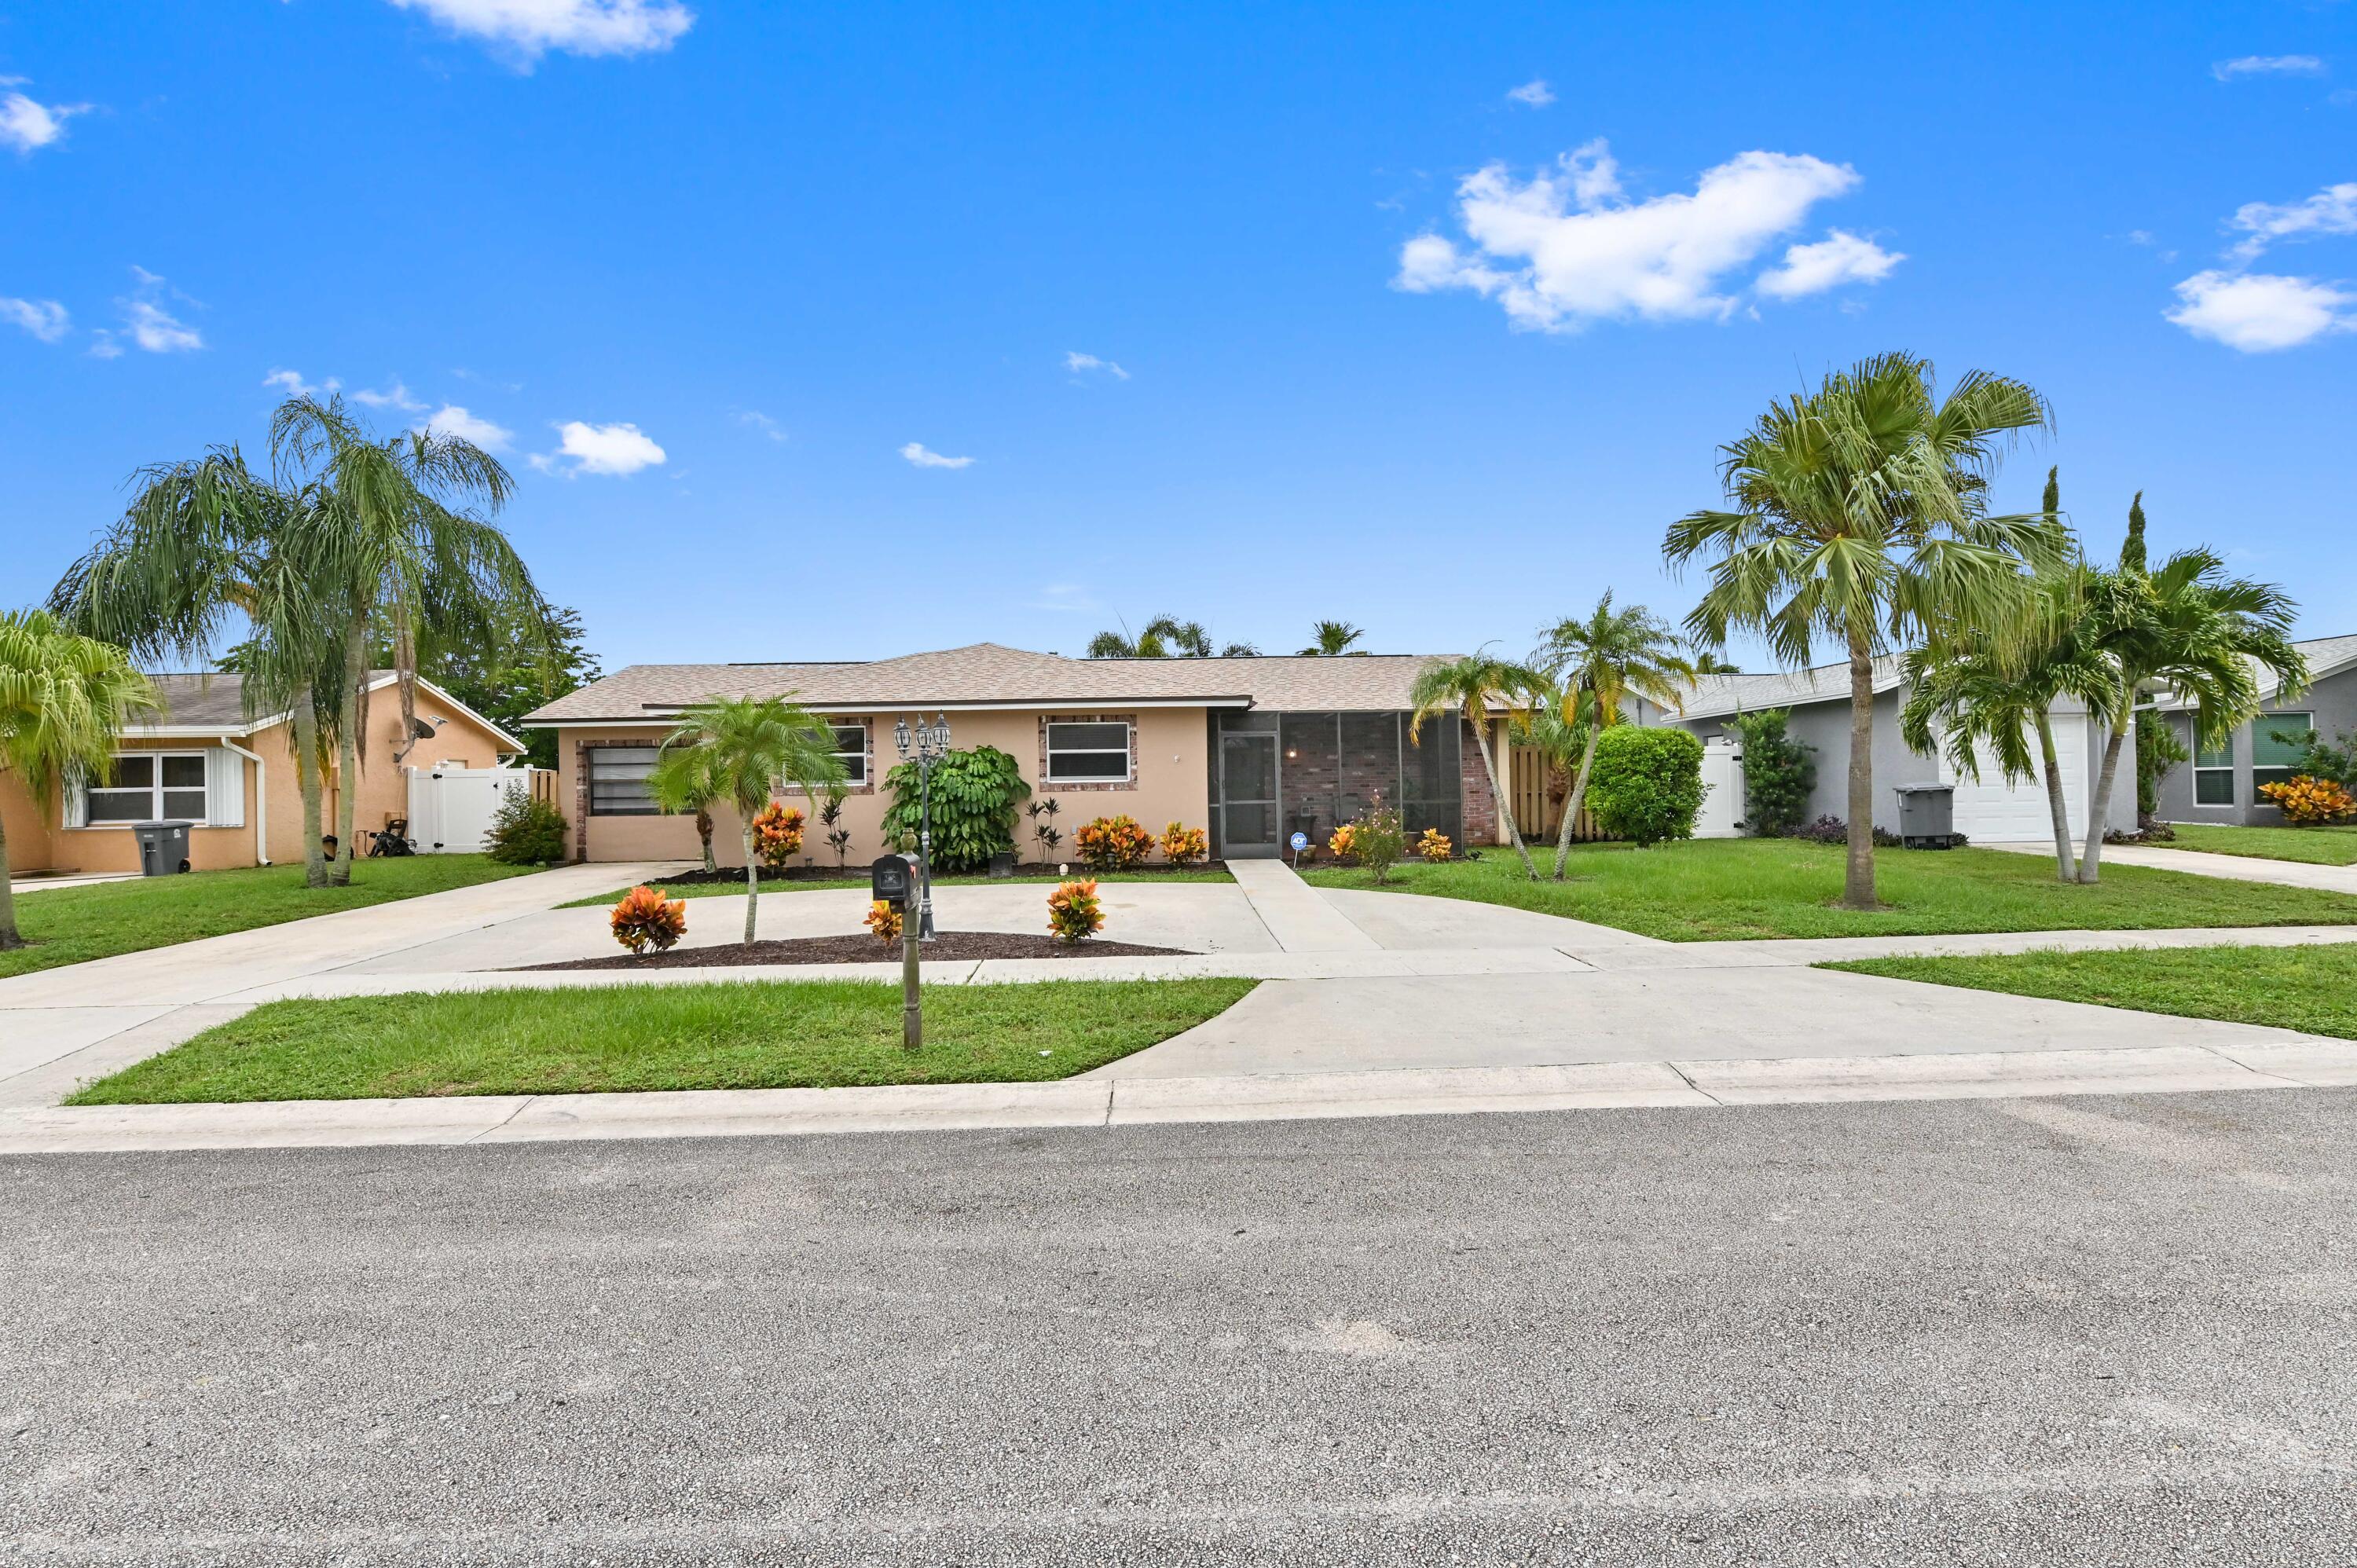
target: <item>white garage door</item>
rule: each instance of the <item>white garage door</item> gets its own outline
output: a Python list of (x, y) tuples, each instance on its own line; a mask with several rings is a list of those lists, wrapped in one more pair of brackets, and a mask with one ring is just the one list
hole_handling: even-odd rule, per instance
[[(2014, 783), (2007, 781), (1993, 757), (1984, 747), (1978, 757), (1982, 776), (1979, 783), (1958, 778), (1943, 756), (1940, 778), (1953, 784), (1953, 828), (1976, 843), (2051, 842), (2051, 818), (2042, 777)], [(2086, 725), (2078, 715), (2057, 715), (2054, 722), (2056, 746), (2072, 837), (2083, 838), (2087, 813)]]

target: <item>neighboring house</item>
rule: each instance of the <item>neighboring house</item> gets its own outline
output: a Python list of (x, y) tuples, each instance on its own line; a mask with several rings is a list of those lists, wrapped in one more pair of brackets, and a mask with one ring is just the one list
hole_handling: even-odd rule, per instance
[[(1805, 815), (1846, 817), (1850, 726), (1850, 672), (1846, 661), (1794, 672), (1704, 676), (1680, 713), (1639, 700), (1634, 703), (1637, 723), (1679, 725), (1707, 741), (1727, 735), (1727, 720), (1737, 713), (1786, 708), (1792, 737), (1813, 747), (1817, 779)], [(1875, 660), (1872, 765), (1875, 825), (1895, 832), (1899, 826), (1897, 785), (1953, 782), (1953, 829), (1978, 843), (2051, 842), (2051, 817), (2042, 778), (2012, 782), (1984, 755), (1979, 783), (1958, 776), (1944, 756), (1927, 757), (1909, 749), (1900, 734), (1899, 716), (1906, 697), (1898, 657)], [(2106, 730), (2075, 701), (2064, 701), (2052, 713), (2059, 757), (2073, 838), (2083, 840)], [(2131, 831), (2136, 825), (2133, 754), (2124, 751), (2108, 814), (2110, 827)]]
[[(2317, 730), (2332, 738), (2357, 728), (2357, 634), (2304, 641), (2296, 645), (2309, 661), (2310, 685), (2297, 697), (2280, 700), (2272, 677), (2260, 671), (2263, 696), (2261, 715), (2237, 728), (2221, 748), (2201, 751), (2163, 776), (2157, 790), (2157, 815), (2165, 822), (2280, 826), (2281, 811), (2258, 793), (2260, 784), (2287, 779), (2303, 744), (2297, 737)], [(2181, 746), (2193, 751), (2190, 717), (2186, 702), (2171, 694), (2156, 703), (2151, 711), (2172, 728)]]
[[(189, 863), (198, 871), (303, 859), (301, 801), (295, 773), (291, 723), (285, 714), (246, 718), (240, 676), (218, 673), (155, 675), (165, 707), (126, 731), (110, 776), (70, 783), (37, 803), (13, 776), (0, 779), (0, 797), (13, 870), (86, 873), (138, 869), (137, 849), (129, 823), (159, 819), (191, 820)], [(407, 778), (396, 757), (402, 717), (392, 671), (374, 675), (354, 801), (356, 831), (363, 835), (407, 815)], [(523, 744), (430, 682), (417, 682), (415, 713), (422, 734), (405, 759), (410, 766), (497, 767), (502, 755), (521, 753)], [(322, 831), (334, 832), (339, 785), (332, 761), (326, 771)]]
[[(1459, 718), (1429, 720), (1415, 742), (1406, 736), (1410, 686), (1435, 656), (1079, 660), (985, 644), (868, 662), (630, 666), (543, 707), (521, 723), (560, 732), (558, 802), (573, 818), (577, 857), (597, 862), (693, 857), (699, 852), (692, 818), (661, 813), (642, 782), (683, 708), (714, 696), (788, 697), (827, 719), (849, 781), (841, 817), (853, 865), (882, 854), (883, 777), (896, 763), (894, 722), (946, 714), (956, 749), (989, 745), (1015, 756), (1034, 800), (1056, 799), (1064, 844), (1056, 858), (1072, 859), (1074, 830), (1098, 815), (1127, 814), (1157, 833), (1169, 821), (1209, 829), (1214, 857), (1276, 856), (1296, 829), (1320, 845), (1336, 823), (1356, 815), (1377, 792), (1399, 809), (1411, 836), (1434, 826), (1459, 843), (1495, 843), (1500, 823), (1479, 757)], [(719, 811), (715, 852), (730, 865), (741, 863), (741, 832), (733, 812)], [(833, 858), (815, 820), (807, 828), (802, 856), (816, 865)], [(1016, 850), (1027, 861), (1041, 855), (1028, 821), (1017, 819)]]

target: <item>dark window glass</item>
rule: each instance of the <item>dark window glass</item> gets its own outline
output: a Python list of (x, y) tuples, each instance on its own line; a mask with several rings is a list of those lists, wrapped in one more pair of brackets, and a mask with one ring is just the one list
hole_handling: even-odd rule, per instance
[(1130, 726), (1123, 722), (1050, 723), (1047, 727), (1047, 773), (1049, 781), (1121, 781), (1130, 775)]
[(2231, 768), (2205, 768), (2195, 770), (2195, 802), (2203, 805), (2231, 805), (2234, 803), (2233, 776)]
[(660, 755), (655, 746), (604, 746), (587, 750), (590, 789), (589, 810), (592, 816), (662, 814), (645, 789), (645, 780)]

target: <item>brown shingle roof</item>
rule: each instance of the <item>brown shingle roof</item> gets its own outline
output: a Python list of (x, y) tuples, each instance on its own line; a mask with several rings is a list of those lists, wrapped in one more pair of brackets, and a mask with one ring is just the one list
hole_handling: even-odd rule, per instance
[(838, 711), (929, 707), (1032, 706), (1134, 702), (1249, 706), (1289, 710), (1395, 710), (1408, 707), (1408, 693), (1418, 673), (1445, 656), (1282, 657), (1086, 660), (984, 643), (870, 662), (634, 665), (538, 709), (523, 724), (665, 721), (682, 706), (714, 696), (791, 696), (809, 707)]

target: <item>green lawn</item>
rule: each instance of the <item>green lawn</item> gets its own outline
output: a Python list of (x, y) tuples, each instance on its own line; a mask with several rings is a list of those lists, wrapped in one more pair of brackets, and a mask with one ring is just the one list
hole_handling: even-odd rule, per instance
[(447, 854), (360, 860), (347, 887), (306, 889), (302, 865), (203, 872), (24, 893), (16, 903), (19, 929), (30, 946), (0, 952), (0, 978), (529, 874), (538, 868), (500, 865), (480, 855)]
[(926, 988), (926, 1044), (913, 1057), (901, 1047), (899, 987), (861, 982), (779, 982), (438, 993), (272, 1003), (80, 1090), (67, 1104), (102, 1104), (1039, 1080), (1069, 1077), (1155, 1044), (1226, 1010), (1254, 986), (1251, 980), (1194, 979), (1175, 981), (1074, 982)]
[[(2357, 897), (2118, 865), (2104, 866), (2100, 885), (2091, 888), (2060, 884), (2050, 859), (1993, 850), (1878, 851), (1878, 885), (1888, 911), (1853, 912), (1832, 908), (1842, 891), (1842, 848), (1780, 838), (1690, 841), (1641, 851), (1623, 845), (1575, 846), (1566, 884), (1548, 881), (1553, 850), (1538, 851), (1541, 882), (1527, 882), (1511, 849), (1484, 848), (1480, 861), (1402, 865), (1391, 884), (1396, 890), (1501, 904), (1603, 924), (1673, 940), (2070, 929), (2357, 923)], [(1329, 888), (1369, 888), (1371, 877), (1356, 868), (1311, 867), (1304, 876)]]
[(2357, 826), (2283, 827), (2183, 824), (2174, 826), (2174, 841), (2160, 847), (2340, 866), (2357, 865)]
[(2357, 1038), (2357, 943), (2282, 948), (2220, 947), (2092, 952), (2042, 952), (1987, 957), (1866, 960), (1821, 966), (1889, 977), (2188, 1016), (2278, 1026), (2308, 1033)]
[[(1102, 883), (1231, 883), (1233, 879), (1224, 868), (1194, 868), (1131, 875), (1107, 874), (1095, 878)], [(863, 870), (845, 876), (776, 881), (764, 877), (759, 887), (762, 894), (871, 887), (870, 876)], [(1058, 878), (1028, 873), (1016, 878), (993, 878), (985, 875), (942, 875), (935, 877), (935, 886), (1037, 884), (1046, 893)], [(675, 886), (658, 881), (669, 897), (681, 899), (742, 896), (742, 884), (687, 884)], [(606, 893), (570, 901), (561, 908), (609, 907), (630, 889), (619, 887)], [(1091, 874), (1076, 865), (1071, 875), (1083, 878)]]

